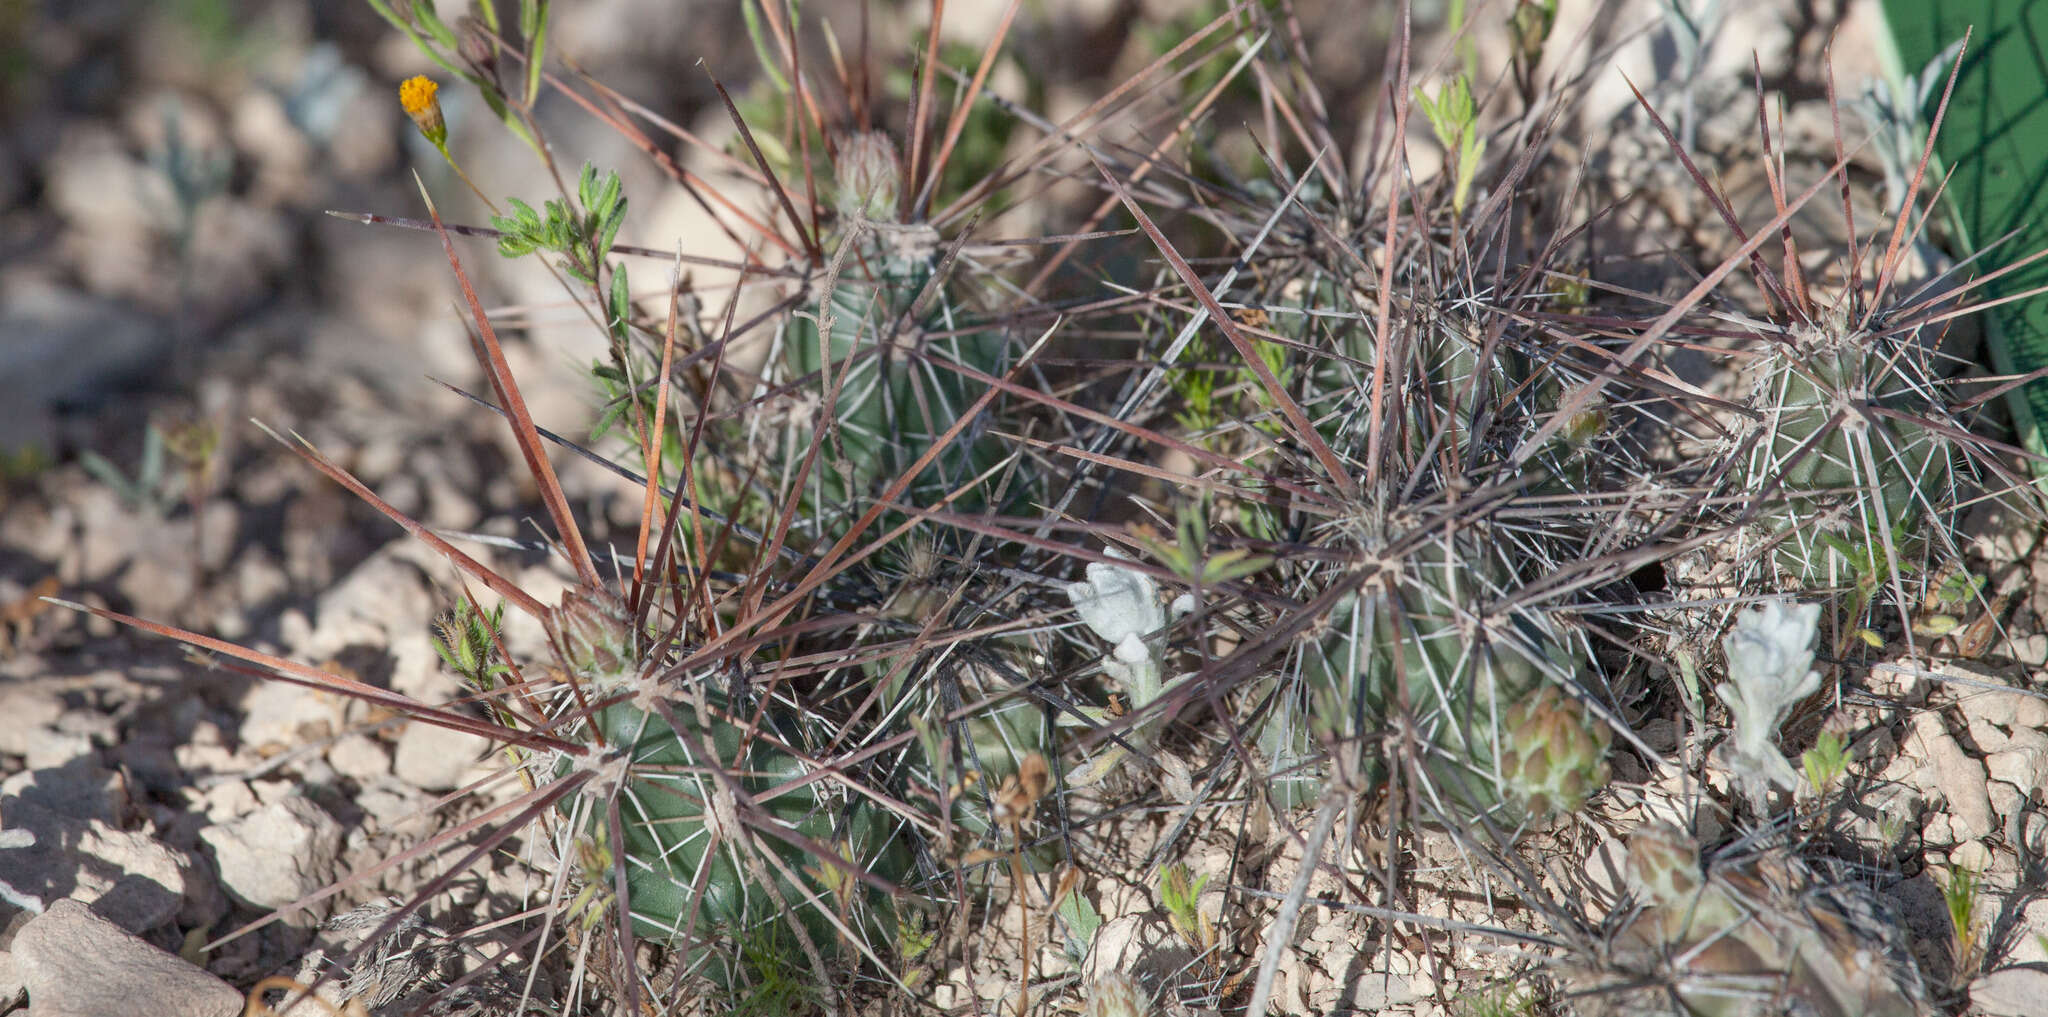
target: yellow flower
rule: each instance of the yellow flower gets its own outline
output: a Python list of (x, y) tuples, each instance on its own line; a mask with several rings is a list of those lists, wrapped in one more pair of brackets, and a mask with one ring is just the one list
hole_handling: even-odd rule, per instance
[(402, 83), (399, 90), (399, 96), (402, 108), (413, 120), (423, 135), (438, 147), (444, 146), (446, 138), (446, 126), (437, 97), (438, 83), (425, 76), (415, 76)]

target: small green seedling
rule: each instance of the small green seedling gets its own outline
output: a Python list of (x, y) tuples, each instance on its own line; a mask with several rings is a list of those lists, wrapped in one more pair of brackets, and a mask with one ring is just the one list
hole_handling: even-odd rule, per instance
[(1802, 755), (1802, 763), (1810, 785), (1816, 795), (1825, 794), (1845, 771), (1850, 757), (1844, 740), (1837, 734), (1831, 731), (1823, 731), (1818, 735), (1814, 747)]
[(504, 610), (501, 602), (487, 616), (465, 597), (456, 608), (436, 621), (435, 650), (447, 667), (475, 689), (488, 692), (496, 687), (496, 679), (509, 672), (509, 667), (499, 657), (497, 651)]
[(1453, 1011), (1461, 1017), (1532, 1017), (1536, 1013), (1537, 995), (1521, 987), (1494, 987), (1460, 999)]
[(919, 960), (937, 943), (937, 933), (924, 913), (911, 909), (906, 909), (898, 913), (896, 932), (896, 955), (903, 966), (899, 977), (906, 986), (917, 987), (928, 973), (919, 964)]
[(1959, 982), (1966, 981), (1981, 961), (1982, 943), (1979, 934), (1977, 918), (1983, 890), (1981, 874), (1973, 869), (1951, 866), (1942, 889), (1953, 931), (1952, 950), (1954, 975)]
[(1101, 916), (1077, 888), (1069, 890), (1057, 903), (1056, 912), (1066, 928), (1065, 949), (1070, 958), (1077, 964), (1087, 957), (1096, 935), (1103, 923)]
[[(1860, 540), (1834, 533), (1822, 533), (1817, 536), (1825, 547), (1845, 563), (1852, 579), (1852, 587), (1846, 604), (1844, 617), (1853, 623), (1861, 620), (1878, 595), (1894, 577), (1893, 558), (1881, 533), (1868, 534)], [(1874, 649), (1882, 649), (1884, 642), (1882, 636), (1873, 629), (1859, 625), (1850, 629), (1845, 635), (1841, 649), (1846, 651), (1849, 636), (1858, 639)], [(1909, 534), (1905, 526), (1892, 527), (1889, 549), (1907, 546)]]
[(1162, 868), (1159, 877), (1158, 892), (1161, 905), (1168, 913), (1175, 930), (1195, 949), (1205, 953), (1215, 947), (1217, 939), (1214, 924), (1200, 911), (1199, 900), (1201, 892), (1209, 880), (1208, 876), (1194, 877), (1185, 864), (1175, 863)]
[(86, 471), (115, 491), (123, 502), (135, 509), (148, 508), (164, 509), (169, 501), (164, 495), (165, 434), (153, 423), (145, 429), (142, 457), (135, 476), (132, 480), (110, 461), (97, 453), (89, 450), (80, 452), (79, 461)]
[(1462, 215), (1486, 147), (1486, 139), (1478, 132), (1476, 109), (1468, 78), (1460, 73), (1449, 80), (1433, 99), (1418, 89), (1415, 98), (1450, 158), (1454, 177), (1452, 200), (1454, 214)]
[(1695, 729), (1704, 728), (1706, 719), (1705, 706), (1696, 660), (1689, 651), (1680, 650), (1675, 654), (1680, 680), (1679, 686), (1691, 723)]
[(1213, 553), (1208, 551), (1207, 530), (1208, 505), (1204, 502), (1197, 505), (1182, 504), (1177, 515), (1175, 540), (1171, 544), (1146, 527), (1134, 527), (1136, 536), (1149, 552), (1177, 576), (1191, 584), (1212, 587), (1254, 574), (1269, 567), (1275, 560), (1270, 556), (1254, 555), (1244, 549), (1231, 549)]

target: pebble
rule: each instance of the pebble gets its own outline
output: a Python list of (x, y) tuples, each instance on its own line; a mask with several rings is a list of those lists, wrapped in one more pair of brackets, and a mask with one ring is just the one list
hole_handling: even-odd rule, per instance
[(389, 772), (391, 765), (390, 754), (379, 740), (360, 734), (350, 734), (339, 739), (327, 750), (327, 761), (338, 774), (361, 783), (367, 783)]
[(1992, 857), (1990, 849), (1982, 841), (1972, 840), (1956, 845), (1948, 854), (1950, 865), (1956, 869), (1977, 873), (1984, 873), (1991, 867)]
[(1957, 835), (1953, 818), (1944, 813), (1936, 812), (1924, 817), (1919, 829), (1921, 839), (1930, 847), (1945, 847), (1954, 845), (1964, 838)]
[(2048, 1012), (2048, 966), (2029, 965), (2003, 968), (1976, 979), (1970, 986), (1971, 1013), (1983, 1017), (2037, 1017)]
[(275, 802), (238, 819), (202, 829), (199, 838), (213, 850), (222, 885), (237, 899), (256, 908), (273, 909), (290, 905), (323, 886), (330, 877), (342, 837), (342, 827), (315, 804), (301, 797), (292, 797)]
[(8, 830), (26, 830), (36, 838), (33, 844), (0, 852), (0, 881), (27, 895), (39, 897), (46, 906), (65, 897), (91, 906), (96, 912), (134, 933), (146, 932), (165, 925), (178, 915), (188, 893), (187, 866), (179, 855), (147, 834), (118, 829), (98, 819), (63, 815), (31, 800), (10, 797), (0, 801)]
[(130, 934), (76, 901), (60, 900), (19, 930), (10, 949), (36, 1017), (107, 1017), (111, 1015), (145, 1013), (155, 1017), (232, 1017), (243, 1012), (244, 996), (219, 978)]
[(1382, 952), (1371, 970), (1353, 970), (1368, 966), (1335, 954), (1325, 957), (1323, 963), (1333, 970), (1345, 972), (1347, 977), (1315, 986), (1310, 991), (1311, 1013), (1377, 1013), (1387, 1008), (1411, 1003), (1422, 997), (1418, 981), (1425, 978), (1412, 955), (1402, 952)]
[(93, 744), (88, 736), (66, 732), (46, 727), (29, 729), (24, 738), (24, 769), (31, 771), (54, 769), (65, 766), (75, 760), (96, 760)]
[(2006, 831), (2008, 838), (2015, 838), (2020, 827), (2021, 816), (2027, 809), (2027, 795), (2014, 785), (1995, 778), (1987, 785), (1987, 794), (1995, 813), (2003, 818), (2001, 829)]
[[(2048, 855), (2048, 815), (2031, 811), (2024, 814), (2020, 823), (2021, 835), (2018, 846), (2022, 854), (2029, 858), (2038, 858)], [(2044, 935), (2048, 935), (2048, 926), (2041, 930)]]
[(294, 656), (315, 662), (333, 658), (352, 646), (382, 647), (392, 666), (385, 686), (409, 697), (434, 701), (446, 698), (453, 683), (441, 673), (441, 663), (433, 647), (430, 627), (438, 612), (426, 576), (413, 560), (420, 552), (409, 538), (383, 548), (326, 591), (320, 598), (313, 614), (314, 623), (300, 641), (284, 633)]
[(309, 742), (330, 736), (341, 721), (341, 703), (338, 697), (292, 684), (265, 681), (254, 684), (243, 698), (244, 718), (239, 728), (241, 745), (266, 757), (301, 747)]
[(2005, 960), (2010, 964), (2048, 964), (2048, 898), (2037, 897), (2021, 908), (2019, 929), (2014, 937), (2013, 947)]
[(2033, 729), (2016, 729), (2004, 748), (1991, 754), (1986, 761), (1986, 769), (1991, 777), (2014, 785), (2035, 801), (2048, 801), (2048, 734)]
[(2040, 536), (2039, 528), (2011, 507), (1988, 500), (1977, 504), (1965, 516), (1961, 532), (1971, 534), (1970, 547), (1988, 562), (2002, 564), (2021, 561), (2027, 557)]
[(0, 755), (28, 755), (30, 735), (54, 727), (65, 711), (61, 697), (42, 690), (0, 684), (0, 716), (7, 718), (7, 722), (0, 725)]
[(422, 722), (414, 722), (407, 725), (399, 736), (393, 761), (393, 771), (400, 780), (428, 791), (449, 791), (467, 784), (467, 776), (489, 747), (489, 742), (481, 737)]
[(1111, 919), (1098, 929), (1089, 956), (1083, 961), (1082, 974), (1091, 980), (1110, 972), (1120, 971), (1135, 976), (1150, 989), (1166, 983), (1179, 967), (1192, 959), (1191, 951), (1172, 929), (1164, 916), (1148, 912), (1122, 915)]
[(2011, 650), (2014, 659), (2021, 665), (2031, 668), (2039, 668), (2048, 664), (2048, 633), (2035, 632), (2017, 636), (2014, 640)]
[(387, 776), (364, 787), (355, 798), (356, 803), (380, 830), (388, 831), (409, 821), (416, 823), (427, 801), (416, 789)]
[[(2037, 731), (2048, 727), (2048, 700), (2030, 690), (1999, 691), (1991, 690), (1976, 694), (1973, 689), (1965, 708), (1971, 718), (1973, 733), (1979, 722), (1993, 724), (2008, 730), (2029, 729)], [(1987, 675), (1965, 672), (1966, 676), (1976, 681), (2001, 681), (1996, 674)]]
[(1988, 774), (1983, 763), (1969, 756), (1946, 730), (1938, 713), (1926, 710), (1914, 718), (1907, 746), (1908, 752), (1920, 759), (1928, 781), (1943, 795), (1949, 815), (1955, 820), (1960, 839), (1982, 839), (1999, 828), (1986, 791)]

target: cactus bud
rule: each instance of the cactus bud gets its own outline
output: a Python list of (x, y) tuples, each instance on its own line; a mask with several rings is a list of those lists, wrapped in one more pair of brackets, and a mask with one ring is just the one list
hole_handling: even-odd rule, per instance
[(1584, 706), (1547, 686), (1529, 698), (1515, 704), (1507, 713), (1501, 756), (1501, 779), (1508, 796), (1523, 801), (1532, 817), (1576, 810), (1590, 793), (1605, 785), (1610, 777), (1605, 758), (1611, 736), (1607, 728), (1588, 716)]
[(887, 222), (895, 222), (900, 170), (896, 148), (888, 136), (878, 130), (852, 134), (840, 147), (835, 168), (837, 190), (836, 203), (841, 217), (849, 219), (859, 218)]

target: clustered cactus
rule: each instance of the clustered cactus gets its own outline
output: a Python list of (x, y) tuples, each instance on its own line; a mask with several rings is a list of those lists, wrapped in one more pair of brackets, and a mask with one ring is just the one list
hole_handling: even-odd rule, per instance
[[(1341, 282), (1354, 271), (1349, 252), (1314, 243), (1276, 258), (1269, 290), (1248, 298), (1282, 340), (1292, 397), (1317, 416), (1316, 436), (1333, 450), (1340, 476), (1312, 476), (1316, 488), (1339, 492), (1329, 505), (1281, 513), (1268, 501), (1244, 500), (1236, 513), (1247, 536), (1279, 535), (1302, 528), (1339, 562), (1366, 563), (1367, 573), (1314, 558), (1280, 565), (1300, 599), (1328, 603), (1293, 650), (1277, 687), (1252, 697), (1271, 704), (1257, 734), (1283, 804), (1314, 797), (1324, 778), (1310, 763), (1328, 744), (1369, 740), (1406, 744), (1412, 772), (1433, 808), (1466, 817), (1489, 815), (1509, 825), (1571, 810), (1607, 780), (1608, 727), (1587, 710), (1588, 694), (1579, 683), (1589, 664), (1587, 640), (1530, 588), (1570, 551), (1572, 527), (1512, 521), (1514, 509), (1586, 477), (1583, 459), (1563, 440), (1523, 465), (1511, 460), (1518, 439), (1539, 424), (1544, 399), (1573, 379), (1521, 348), (1539, 337), (1504, 314), (1430, 294), (1437, 281), (1420, 274), (1392, 279), (1406, 294), (1398, 344), (1377, 330), (1368, 290)], [(1342, 209), (1304, 200), (1302, 216), (1326, 219), (1311, 235), (1341, 235)], [(1275, 490), (1292, 477), (1258, 477), (1258, 490)]]
[(1762, 1014), (1799, 1013), (1909, 1017), (1926, 1012), (1923, 989), (1891, 932), (1896, 922), (1867, 891), (1851, 885), (1827, 885), (1790, 854), (1780, 851), (1703, 866), (1696, 842), (1685, 831), (1655, 823), (1637, 830), (1629, 839), (1625, 875), (1638, 896), (1614, 940), (1612, 965), (1654, 989), (1631, 988), (1626, 1011), (1609, 1001), (1600, 1012), (1677, 1012), (1696, 1017), (1749, 1017)]
[[(1715, 683), (1731, 732), (1714, 763), (1736, 774), (1752, 819), (1798, 779), (1777, 743), (1789, 714), (1822, 686), (1812, 645), (1827, 606), (1861, 616), (1881, 583), (1902, 587), (1920, 559), (1953, 550), (1947, 528), (1980, 456), (1935, 370), (1933, 304), (1864, 304), (1853, 269), (1840, 307), (1816, 298), (1789, 244), (1780, 279), (1749, 246), (1741, 256), (1783, 319), (1752, 323), (1748, 393), (1698, 412), (1661, 362), (1667, 342), (1729, 337), (1699, 293), (1650, 313), (1625, 300), (1584, 315), (1589, 287), (1559, 265), (1564, 242), (1524, 236), (1530, 165), (1552, 158), (1540, 131), (1513, 175), (1488, 160), (1481, 99), (1462, 75), (1425, 105), (1453, 161), (1444, 178), (1417, 190), (1396, 157), (1351, 166), (1326, 142), (1301, 178), (1203, 153), (1174, 212), (1214, 227), (1229, 269), (1203, 274), (1151, 216), (1171, 192), (1098, 145), (1087, 162), (1174, 274), (1116, 311), (1114, 336), (1142, 338), (1137, 357), (1067, 356), (1063, 375), (1012, 383), (1030, 357), (1018, 324), (1052, 308), (966, 253), (973, 229), (927, 211), (944, 167), (923, 117), (897, 132), (859, 108), (829, 120), (796, 67), (787, 5), (749, 4), (757, 47), (784, 55), (782, 127), (817, 164), (785, 180), (739, 124), (769, 207), (741, 281), (777, 297), (692, 351), (633, 301), (615, 246), (627, 208), (618, 178), (586, 169), (572, 192), (495, 220), (503, 256), (545, 255), (609, 337), (606, 423), (635, 437), (625, 471), (644, 470), (642, 528), (609, 583), (585, 543), (467, 276), (480, 356), (577, 580), (558, 604), (542, 603), (381, 502), (316, 452), (306, 457), (389, 513), (547, 631), (547, 661), (511, 660), (493, 615), (466, 599), (442, 652), (492, 719), (406, 702), (400, 708), (507, 744), (528, 784), (520, 816), (553, 832), (548, 938), (616, 946), (596, 964), (623, 1007), (686, 984), (736, 994), (771, 982), (760, 948), (801, 952), (821, 999), (878, 974), (902, 988), (931, 944), (926, 909), (993, 907), (992, 881), (1065, 874), (1075, 823), (1033, 844), (1029, 832), (1040, 798), (1114, 811), (1171, 766), (1190, 816), (1225, 785), (1280, 812), (1315, 801), (1322, 809), (1296, 908), (1339, 808), (1429, 823), (1509, 874), (1544, 916), (1596, 925), (1509, 855), (1519, 839), (1598, 794), (1631, 721), (1676, 699), (1642, 664), (1672, 655), (1670, 633), (1727, 627), (1725, 681)], [(1777, 881), (1699, 864), (1699, 843), (1656, 828), (1630, 842), (1637, 911), (1616, 912), (1611, 967), (1640, 973), (1684, 957), (1671, 998), (1699, 1017), (1721, 1017), (1728, 970), (1821, 1012), (1903, 1014), (1914, 990), (1890, 978), (1891, 955), (1857, 953), (1854, 925)], [(1719, 591), (1641, 575), (1720, 538), (1761, 534), (1768, 543), (1720, 571), (1762, 610), (1732, 613)], [(462, 55), (428, 3), (377, 7), (451, 70)], [(528, 140), (538, 77), (509, 92), (469, 61), (464, 77)], [(1090, 981), (1087, 1013), (1131, 1017), (1152, 1008), (1147, 987), (1112, 974)], [(1075, 507), (1069, 488), (1177, 520), (1173, 539)], [(1292, 75), (1261, 74), (1261, 100), (1290, 114), (1322, 106)], [(1550, 20), (1516, 14), (1523, 101)], [(521, 31), (538, 65), (546, 5), (525, 3)], [(1195, 792), (1183, 758), (1204, 742), (1221, 747)], [(273, 669), (275, 659), (172, 633)], [(295, 679), (378, 695), (302, 668)], [(983, 198), (1017, 179), (998, 170), (973, 193)], [(408, 112), (436, 93), (409, 83)], [(1271, 954), (1251, 998), (1271, 993)]]

